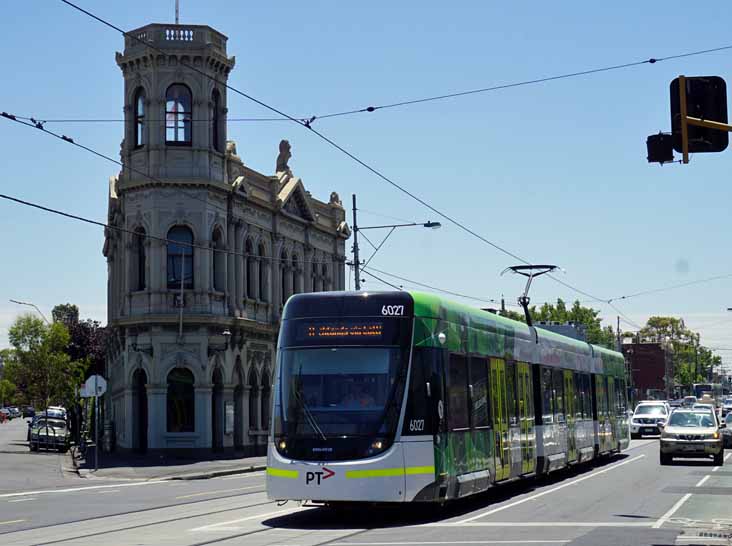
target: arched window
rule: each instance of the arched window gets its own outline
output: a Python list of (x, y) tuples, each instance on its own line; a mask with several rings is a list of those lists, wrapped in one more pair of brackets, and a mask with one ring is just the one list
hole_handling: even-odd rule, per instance
[(280, 293), (281, 299), (279, 304), (284, 305), (287, 299), (288, 295), (287, 290), (288, 262), (288, 256), (286, 250), (281, 250), (279, 267), (280, 275), (281, 291)]
[(167, 248), (167, 285), (169, 289), (180, 289), (183, 281), (183, 288), (193, 289), (193, 246), (193, 234), (189, 228), (185, 226), (175, 226), (169, 230), (167, 237), (168, 241)]
[(260, 243), (258, 248), (259, 266), (259, 300), (264, 302), (268, 301), (266, 280), (267, 282), (267, 269), (268, 265), (266, 262), (266, 254), (264, 244)]
[(167, 383), (167, 432), (194, 432), (195, 428), (195, 410), (194, 377), (190, 370), (183, 368), (175, 368), (168, 374)]
[(166, 90), (166, 144), (191, 146), (192, 95), (188, 87), (182, 84), (173, 84)]
[(224, 250), (223, 236), (221, 230), (217, 228), (214, 232), (212, 237), (213, 287), (215, 291), (222, 292), (225, 290), (225, 272), (224, 270), (225, 266), (226, 254)]
[(271, 392), (269, 371), (265, 368), (262, 375), (260, 396), (261, 416), (261, 424), (263, 430), (269, 430), (270, 410), (270, 390)]
[(255, 431), (258, 427), (257, 415), (258, 403), (258, 387), (256, 374), (252, 369), (249, 374), (248, 385), (250, 387), (249, 398), (249, 428)]
[(256, 299), (256, 296), (254, 284), (256, 277), (256, 261), (253, 248), (253, 244), (250, 238), (246, 240), (245, 247), (245, 261), (246, 283), (246, 297), (252, 299)]
[(220, 133), (221, 126), (220, 125), (220, 94), (218, 90), (214, 89), (212, 95), (212, 128), (211, 126), (212, 134), (212, 143), (213, 147), (216, 151), (223, 152), (221, 144), (222, 140), (222, 136)]
[(145, 102), (146, 96), (143, 88), (139, 88), (135, 93), (134, 104), (134, 145), (136, 148), (145, 145)]
[(146, 233), (143, 227), (138, 227), (135, 231), (133, 242), (133, 248), (135, 264), (135, 274), (136, 276), (133, 290), (141, 291), (146, 289), (146, 250), (145, 241)]

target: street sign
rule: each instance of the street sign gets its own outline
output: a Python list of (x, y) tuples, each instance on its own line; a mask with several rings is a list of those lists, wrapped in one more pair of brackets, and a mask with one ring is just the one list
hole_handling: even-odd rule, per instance
[(101, 396), (106, 392), (107, 388), (107, 382), (102, 376), (98, 375), (93, 375), (88, 378), (84, 386), (84, 390), (87, 394), (87, 396)]

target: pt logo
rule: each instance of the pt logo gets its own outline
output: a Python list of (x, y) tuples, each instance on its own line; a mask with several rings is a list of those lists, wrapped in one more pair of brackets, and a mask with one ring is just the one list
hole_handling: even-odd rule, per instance
[(335, 475), (335, 472), (325, 467), (322, 467), (322, 471), (310, 471), (306, 472), (306, 485), (308, 485), (315, 481), (315, 485), (320, 485), (322, 480), (323, 481)]

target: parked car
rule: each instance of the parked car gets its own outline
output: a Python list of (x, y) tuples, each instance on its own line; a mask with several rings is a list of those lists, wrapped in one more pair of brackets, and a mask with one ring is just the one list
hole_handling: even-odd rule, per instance
[(705, 409), (678, 409), (673, 412), (666, 423), (662, 427), (660, 443), (660, 465), (669, 465), (674, 457), (712, 457), (715, 466), (723, 466), (724, 458), (723, 441), (719, 424), (713, 414)]
[(721, 431), (723, 437), (724, 443), (724, 448), (732, 448), (732, 412), (728, 412), (725, 418), (725, 427)]
[(29, 446), (31, 451), (36, 451), (41, 448), (52, 449), (56, 449), (60, 452), (64, 453), (69, 449), (70, 439), (69, 432), (65, 420), (45, 416), (38, 419), (30, 432), (30, 441)]
[(4, 408), (0, 408), (0, 413), (2, 413), (6, 421), (12, 420), (14, 416), (13, 412), (8, 408), (6, 407), (2, 407)]
[(657, 423), (667, 420), (670, 410), (669, 406), (662, 401), (645, 401), (639, 403), (636, 407), (630, 424), (631, 432), (631, 438), (636, 439), (646, 435), (656, 435), (661, 433)]
[(722, 416), (725, 416), (732, 412), (732, 398), (726, 398), (723, 400), (722, 407)]
[(15, 406), (11, 406), (7, 408), (11, 413), (13, 418), (16, 418), (21, 417), (21, 412), (19, 408)]
[(35, 409), (31, 406), (23, 406), (22, 409), (22, 416), (23, 418), (32, 417), (35, 415)]

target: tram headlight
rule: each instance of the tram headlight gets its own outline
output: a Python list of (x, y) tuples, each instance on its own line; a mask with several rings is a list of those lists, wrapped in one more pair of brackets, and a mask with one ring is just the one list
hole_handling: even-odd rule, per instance
[(380, 451), (383, 447), (383, 443), (381, 440), (377, 440), (372, 443), (371, 448), (375, 450)]
[(367, 453), (368, 456), (373, 455), (380, 453), (390, 446), (386, 439), (378, 438), (373, 440), (369, 446)]
[(281, 451), (285, 451), (287, 447), (287, 444), (285, 440), (283, 439), (281, 439), (278, 443), (278, 449)]

